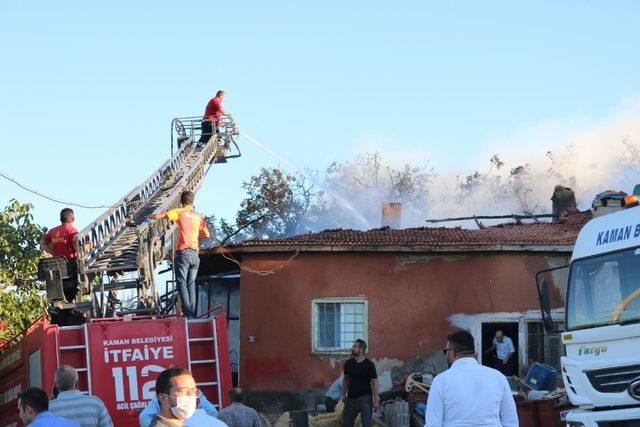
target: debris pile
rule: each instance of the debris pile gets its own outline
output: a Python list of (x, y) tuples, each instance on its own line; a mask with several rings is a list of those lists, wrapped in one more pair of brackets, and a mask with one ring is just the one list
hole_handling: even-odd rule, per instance
[(419, 404), (427, 402), (429, 390), (434, 377), (432, 374), (425, 374), (421, 372), (414, 372), (406, 378), (404, 389), (408, 394), (408, 401), (413, 412)]

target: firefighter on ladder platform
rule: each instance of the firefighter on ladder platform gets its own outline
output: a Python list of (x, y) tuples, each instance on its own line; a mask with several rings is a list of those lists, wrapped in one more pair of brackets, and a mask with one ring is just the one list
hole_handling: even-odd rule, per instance
[(204, 144), (208, 142), (212, 135), (215, 128), (215, 133), (219, 133), (219, 125), (220, 119), (223, 114), (227, 114), (224, 110), (222, 106), (226, 93), (220, 89), (216, 94), (216, 96), (209, 101), (206, 107), (202, 123), (202, 131), (199, 143)]
[[(67, 261), (67, 270), (70, 277), (77, 277), (77, 272), (78, 232), (73, 224), (75, 219), (74, 212), (71, 208), (63, 208), (60, 213), (60, 225), (49, 230), (42, 238), (40, 242), (41, 248), (55, 257), (64, 257)], [(69, 302), (74, 300), (78, 291), (78, 287), (76, 282), (76, 286), (65, 286), (64, 291), (65, 299)]]
[(194, 194), (190, 191), (183, 191), (180, 200), (183, 207), (163, 213), (152, 215), (148, 219), (158, 220), (164, 218), (177, 223), (178, 233), (178, 242), (173, 267), (175, 271), (177, 290), (181, 301), (183, 314), (188, 318), (194, 318), (197, 310), (196, 301), (195, 282), (200, 261), (198, 256), (199, 246), (199, 239), (211, 237), (203, 216), (194, 211)]

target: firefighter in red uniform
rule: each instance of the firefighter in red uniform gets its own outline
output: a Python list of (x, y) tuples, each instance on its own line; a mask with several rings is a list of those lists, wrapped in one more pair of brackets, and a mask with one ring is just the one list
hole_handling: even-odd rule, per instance
[(227, 114), (221, 106), (226, 94), (224, 91), (220, 90), (216, 94), (216, 96), (209, 101), (206, 107), (202, 123), (202, 131), (199, 143), (204, 144), (209, 141), (213, 133), (213, 130), (215, 126), (215, 132), (218, 133), (219, 129), (218, 125), (221, 117), (223, 114)]
[(41, 240), (40, 244), (43, 249), (55, 257), (64, 257), (69, 261), (77, 259), (77, 236), (78, 232), (73, 223), (75, 218), (73, 210), (69, 208), (65, 208), (60, 213), (60, 217), (61, 225), (53, 228), (46, 233)]
[[(73, 223), (75, 219), (73, 210), (69, 208), (64, 208), (60, 213), (60, 217), (61, 225), (53, 228), (44, 235), (40, 242), (41, 248), (55, 257), (62, 257), (66, 258), (68, 275), (73, 278), (74, 283), (76, 280), (77, 272), (78, 232)], [(73, 301), (78, 291), (76, 282), (76, 286), (70, 287), (65, 286), (64, 292), (66, 300), (69, 302)]]

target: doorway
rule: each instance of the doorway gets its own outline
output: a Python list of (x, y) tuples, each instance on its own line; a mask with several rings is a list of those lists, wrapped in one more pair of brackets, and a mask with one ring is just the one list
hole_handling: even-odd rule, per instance
[(494, 367), (497, 359), (495, 351), (485, 354), (485, 351), (491, 347), (497, 330), (503, 331), (504, 336), (509, 337), (512, 341), (514, 346), (515, 352), (512, 357), (513, 361), (513, 366), (517, 375), (520, 366), (518, 356), (519, 355), (518, 346), (519, 322), (489, 322), (487, 323), (482, 323), (482, 355), (481, 357), (483, 366)]

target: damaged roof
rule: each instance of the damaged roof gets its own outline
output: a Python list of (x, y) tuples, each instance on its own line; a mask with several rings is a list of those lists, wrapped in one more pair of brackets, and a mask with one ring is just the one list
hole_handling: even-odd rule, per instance
[[(401, 229), (391, 229), (387, 227), (365, 231), (346, 229), (336, 229), (304, 234), (278, 239), (253, 239), (225, 246), (231, 252), (266, 252), (290, 250), (341, 251), (359, 251), (450, 250), (521, 250), (544, 251), (571, 251), (579, 231), (585, 223), (593, 217), (591, 211), (573, 213), (553, 222), (508, 223), (477, 229), (472, 229), (437, 227), (425, 227)], [(220, 250), (212, 249), (211, 253)]]

